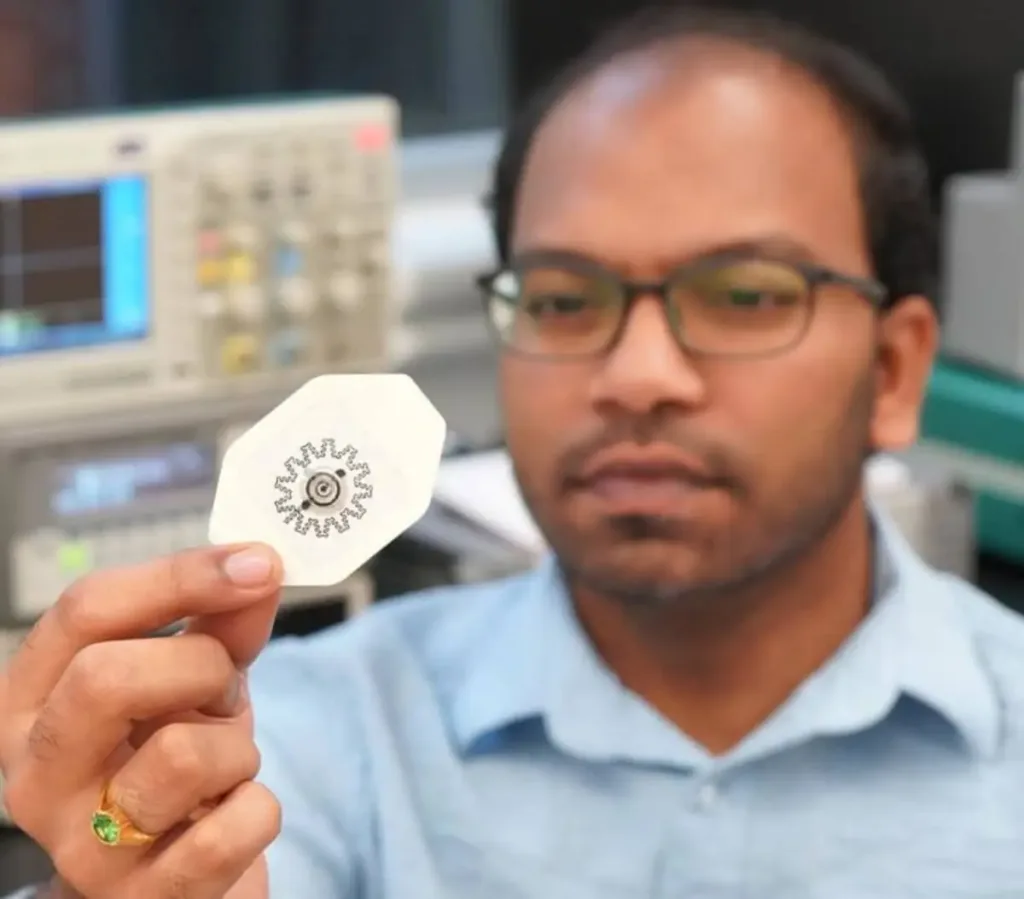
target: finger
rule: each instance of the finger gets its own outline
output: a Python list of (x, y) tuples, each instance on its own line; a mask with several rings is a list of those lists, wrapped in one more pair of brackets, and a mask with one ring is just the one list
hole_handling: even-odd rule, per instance
[(243, 608), (227, 612), (193, 618), (188, 625), (187, 632), (209, 634), (222, 643), (240, 668), (246, 668), (253, 663), (270, 639), (280, 601), (280, 591)]
[(281, 825), (280, 807), (272, 794), (262, 785), (249, 781), (239, 786), (213, 811), (194, 824), (159, 854), (131, 883), (125, 894), (155, 899), (223, 899), (233, 885), (241, 879), (279, 834)]
[(108, 796), (140, 830), (150, 834), (163, 834), (185, 821), (202, 805), (230, 793), (240, 784), (256, 778), (260, 767), (260, 755), (248, 731), (229, 722), (212, 722), (207, 724), (171, 724), (156, 732), (111, 780)]
[(14, 767), (16, 776), (11, 789), (27, 788), (45, 796), (60, 786), (94, 779), (114, 751), (129, 738), (135, 721), (205, 707), (239, 711), (244, 704), (240, 675), (224, 649), (215, 639), (200, 634), (177, 637), (94, 644), (76, 655), (32, 725), (24, 757)]
[(166, 726), (177, 723), (202, 724), (215, 723), (226, 720), (231, 724), (239, 723), (249, 730), (250, 735), (254, 732), (252, 711), (248, 696), (247, 673), (240, 671), (242, 695), (238, 707), (241, 711), (236, 715), (211, 715), (208, 710), (197, 710), (152, 718), (136, 722), (127, 741), (132, 750), (137, 750), (154, 734)]
[[(91, 805), (68, 803), (55, 810), (63, 825), (59, 836), (45, 844), (60, 884), (54, 895), (64, 899), (105, 896), (151, 899), (223, 898), (241, 875), (252, 886), (266, 886), (265, 868), (253, 864), (280, 831), (280, 809), (272, 793), (248, 780), (234, 789), (204, 817), (178, 828), (150, 846), (112, 848), (101, 845), (91, 831)], [(246, 899), (267, 895), (265, 891), (240, 895)], [(214, 819), (213, 825), (198, 829), (209, 817)], [(170, 861), (160, 858), (167, 850), (174, 854)], [(243, 875), (233, 874), (240, 867)]]
[(281, 578), (281, 564), (275, 553), (264, 547), (221, 547), (187, 551), (142, 565), (96, 573), (74, 584), (40, 620), (8, 667), (9, 711), (37, 708), (79, 651), (91, 644), (146, 635), (189, 617), (235, 611), (277, 595)]

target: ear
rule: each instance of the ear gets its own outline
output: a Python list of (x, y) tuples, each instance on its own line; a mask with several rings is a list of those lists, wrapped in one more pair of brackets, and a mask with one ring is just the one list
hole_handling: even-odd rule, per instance
[(872, 446), (879, 451), (898, 451), (911, 446), (918, 438), (920, 417), (939, 343), (939, 324), (933, 304), (924, 297), (914, 296), (902, 299), (879, 320), (878, 357), (876, 363), (876, 394), (872, 428)]

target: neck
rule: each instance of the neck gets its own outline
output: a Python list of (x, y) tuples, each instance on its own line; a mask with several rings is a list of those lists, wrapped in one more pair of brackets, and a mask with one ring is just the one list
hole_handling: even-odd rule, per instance
[(625, 685), (713, 754), (725, 753), (761, 724), (810, 676), (834, 654), (863, 620), (870, 602), (872, 562), (870, 528), (862, 497), (858, 497), (833, 529), (799, 559), (730, 595), (717, 595), (707, 600), (643, 615), (613, 599), (578, 590), (572, 592), (578, 616), (599, 654)]

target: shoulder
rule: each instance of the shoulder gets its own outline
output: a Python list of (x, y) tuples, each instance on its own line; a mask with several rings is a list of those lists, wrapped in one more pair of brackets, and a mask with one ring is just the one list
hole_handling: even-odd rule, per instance
[(993, 597), (967, 582), (949, 575), (938, 575), (949, 595), (974, 648), (977, 660), (991, 681), (1005, 713), (1015, 717), (1024, 726), (1024, 617), (1008, 608)]

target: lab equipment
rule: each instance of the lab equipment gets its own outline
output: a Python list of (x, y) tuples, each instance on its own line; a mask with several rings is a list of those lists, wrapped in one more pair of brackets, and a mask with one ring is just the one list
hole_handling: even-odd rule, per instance
[(944, 457), (946, 469), (977, 490), (977, 536), (979, 549), (1024, 564), (1024, 262), (1024, 90), (1024, 73), (1016, 78), (1010, 170), (1004, 172), (956, 176), (948, 182), (944, 221), (943, 256), (944, 357), (933, 373), (923, 422), (924, 448), (931, 456)]
[(402, 196), (394, 231), (396, 327), (391, 344), (396, 365), (413, 376), (455, 430), (474, 445), (491, 445), (501, 435), (500, 410), (497, 403), (493, 344), (487, 329), (474, 276), (494, 265), (494, 249), (485, 200), (500, 137), (496, 132), (419, 139), (402, 144)]
[[(96, 569), (142, 562), (172, 552), (204, 544), (222, 458), (234, 440), (288, 394), (280, 389), (196, 402), (188, 397), (158, 404), (142, 412), (133, 408), (113, 410), (100, 417), (86, 413), (70, 414), (27, 426), (0, 430), (0, 526), (0, 626), (14, 631), (29, 625), (74, 581)], [(336, 599), (358, 611), (372, 600), (372, 584), (358, 571), (341, 587), (287, 590), (284, 602), (294, 605)]]
[(327, 587), (340, 582), (360, 568), (425, 514), (431, 503), (446, 436), (446, 422), (410, 377), (403, 374), (325, 375), (312, 380), (232, 442), (224, 454), (209, 525), (209, 542), (223, 545), (257, 542), (273, 546), (283, 560), (285, 585)]
[(1020, 252), (1024, 238), (1024, 73), (1017, 78), (1013, 114), (1014, 136), (1010, 170), (1004, 172), (955, 176), (948, 181), (944, 220), (944, 348), (948, 356), (1024, 382), (1024, 253)]
[(395, 147), (399, 116), (394, 101), (383, 97), (351, 97), (21, 122), (0, 126), (0, 417), (4, 421), (47, 421), (67, 411), (101, 413), (134, 405), (141, 408), (183, 397), (206, 399), (286, 385), (292, 390), (319, 372), (380, 367), (385, 362), (392, 290), (391, 233), (398, 179)]
[[(108, 392), (90, 403), (88, 391), (74, 397), (80, 401), (43, 404), (29, 416), (14, 416), (0, 404), (0, 499), (8, 512), (0, 522), (0, 623), (14, 628), (29, 624), (74, 579), (98, 567), (128, 563), (205, 542), (221, 455), (231, 440), (288, 397), (306, 379), (299, 370), (203, 378), (183, 390)], [(498, 432), (491, 350), (471, 276), (491, 263), (489, 236), (481, 202), (498, 137), (494, 133), (419, 140), (404, 143), (395, 167), (401, 174), (400, 236), (391, 234), (398, 285), (395, 310), (376, 320), (383, 330), (391, 328), (393, 344), (411, 351), (360, 367), (364, 369), (399, 368), (411, 373), (443, 415), (459, 421), (461, 431), (474, 446), (492, 440)], [(288, 589), (286, 600), (302, 604), (341, 597), (355, 611), (363, 607), (375, 593), (368, 573), (360, 571), (339, 588)], [(446, 200), (478, 230), (451, 234), (448, 244), (435, 238), (447, 218), (432, 218), (428, 210), (443, 209)], [(373, 227), (380, 210), (371, 206), (368, 226), (354, 220), (356, 233)], [(470, 340), (445, 338), (448, 323), (462, 335), (480, 329)], [(0, 374), (17, 360), (0, 357)], [(384, 334), (367, 342), (368, 346), (384, 346)], [(109, 358), (106, 348), (93, 348), (101, 358)], [(282, 110), (274, 106), (272, 119), (279, 122)], [(58, 362), (67, 355), (50, 354)]]
[(497, 152), (498, 136), (492, 132), (421, 140), (403, 151), (402, 201), (395, 224), (394, 256), (397, 268), (396, 304), (400, 311), (401, 335), (396, 341), (396, 349), (403, 358), (422, 356), (450, 356), (492, 347), (474, 277), (493, 265), (494, 247), (485, 201), (490, 171)]
[(1024, 564), (1024, 382), (969, 365), (945, 360), (933, 373), (923, 417), (922, 429), (925, 439), (909, 457), (941, 468), (976, 493), (977, 539), (979, 549), (1014, 563)]
[(865, 480), (867, 492), (874, 505), (888, 516), (919, 555), (934, 568), (972, 581), (976, 572), (976, 554), (973, 492), (939, 468), (932, 468), (920, 459), (913, 464), (909, 460), (892, 456), (880, 456), (871, 460), (866, 468)]

